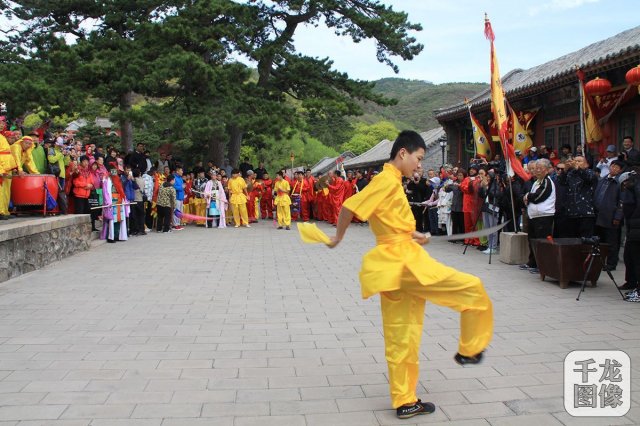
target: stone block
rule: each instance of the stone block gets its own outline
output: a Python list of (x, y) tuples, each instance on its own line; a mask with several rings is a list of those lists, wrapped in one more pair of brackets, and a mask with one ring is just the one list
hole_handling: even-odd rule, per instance
[(522, 264), (528, 262), (529, 250), (527, 234), (522, 232), (517, 233), (511, 232), (502, 232), (500, 235), (500, 261), (507, 264)]

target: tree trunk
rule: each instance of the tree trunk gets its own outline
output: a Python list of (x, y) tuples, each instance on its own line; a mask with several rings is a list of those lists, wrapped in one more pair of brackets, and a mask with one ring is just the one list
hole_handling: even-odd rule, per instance
[(211, 136), (208, 142), (208, 156), (207, 161), (211, 160), (215, 165), (219, 167), (223, 167), (224, 163), (225, 153), (225, 145), (224, 141), (217, 137)]
[(133, 96), (133, 92), (130, 91), (120, 96), (120, 109), (123, 117), (120, 119), (121, 141), (122, 148), (124, 152), (128, 153), (133, 151), (133, 126), (129, 116), (132, 106)]
[(233, 167), (238, 167), (240, 154), (240, 149), (244, 133), (237, 125), (230, 125), (229, 130), (228, 158), (230, 163)]

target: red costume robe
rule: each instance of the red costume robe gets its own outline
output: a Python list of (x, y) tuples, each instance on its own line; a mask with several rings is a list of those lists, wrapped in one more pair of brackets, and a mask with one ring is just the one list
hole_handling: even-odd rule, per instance
[[(473, 180), (469, 177), (467, 177), (461, 182), (460, 187), (463, 193), (463, 208), (465, 232), (466, 233), (475, 231), (476, 225), (480, 215), (480, 204), (478, 197), (478, 191), (481, 182), (479, 177), (476, 176)], [(481, 241), (477, 238), (470, 239), (465, 239), (465, 244), (469, 244), (475, 246), (479, 246)]]
[[(249, 192), (249, 199), (248, 204), (250, 204), (253, 212), (249, 212), (250, 223), (253, 215), (253, 222), (257, 222), (257, 217), (260, 213), (260, 198), (263, 192), (263, 181), (256, 179), (253, 183), (252, 191)], [(265, 218), (264, 214), (261, 218)]]
[[(316, 180), (313, 176), (303, 178), (304, 185), (301, 202), (301, 214), (303, 222), (309, 221), (311, 212), (314, 210), (313, 207), (315, 200), (315, 193), (314, 189)], [(314, 218), (318, 219), (315, 212), (314, 213)]]
[(273, 219), (273, 181), (270, 179), (262, 179), (262, 192), (260, 198), (260, 205), (261, 217), (264, 219)]
[(332, 224), (337, 224), (338, 215), (344, 201), (344, 193), (345, 189), (344, 180), (340, 177), (335, 177), (333, 181), (329, 186), (329, 190), (328, 203), (329, 206), (328, 211), (329, 215), (328, 222)]

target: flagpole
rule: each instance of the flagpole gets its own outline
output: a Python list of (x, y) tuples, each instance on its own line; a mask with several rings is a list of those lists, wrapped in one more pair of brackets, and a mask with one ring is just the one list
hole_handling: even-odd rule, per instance
[[(584, 94), (582, 82), (579, 77), (579, 87), (580, 105), (579, 103), (580, 109), (580, 127), (581, 137), (580, 142), (582, 149), (582, 153), (586, 159), (585, 142), (586, 137), (585, 133), (584, 112)], [(580, 71), (577, 65), (576, 66), (576, 70)]]

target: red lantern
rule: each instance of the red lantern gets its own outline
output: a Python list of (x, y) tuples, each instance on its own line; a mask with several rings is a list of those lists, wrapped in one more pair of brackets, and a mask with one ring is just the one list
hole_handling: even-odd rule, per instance
[(611, 90), (612, 84), (606, 79), (602, 79), (598, 77), (592, 80), (585, 84), (585, 91), (588, 95), (595, 96), (597, 105), (601, 104), (600, 103), (600, 96), (607, 94)]
[(638, 86), (638, 91), (640, 94), (640, 65), (638, 65), (627, 72), (625, 77), (628, 84)]

